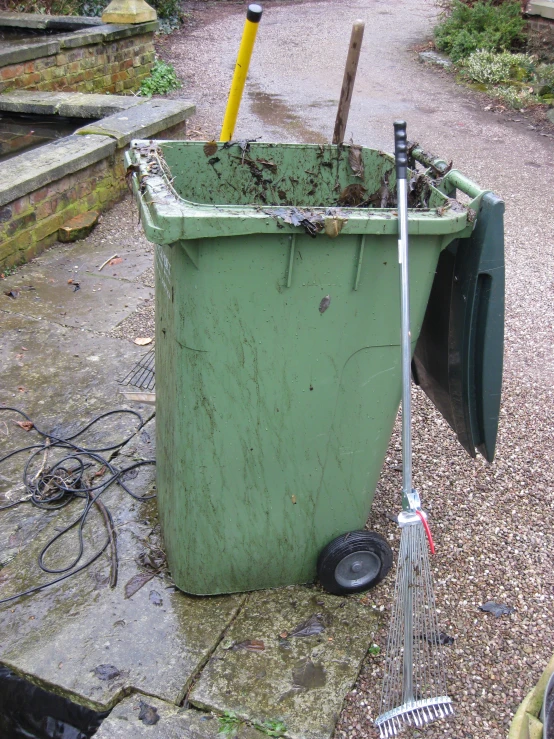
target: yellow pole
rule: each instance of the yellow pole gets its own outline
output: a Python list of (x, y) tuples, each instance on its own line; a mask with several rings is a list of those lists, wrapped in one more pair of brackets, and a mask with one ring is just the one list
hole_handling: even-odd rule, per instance
[(251, 57), (258, 27), (262, 14), (262, 7), (256, 4), (252, 4), (248, 6), (247, 15), (235, 68), (220, 137), (221, 142), (230, 141), (234, 131)]

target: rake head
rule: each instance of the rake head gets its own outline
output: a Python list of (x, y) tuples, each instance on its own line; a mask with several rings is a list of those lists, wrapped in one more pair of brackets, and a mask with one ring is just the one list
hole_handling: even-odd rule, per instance
[(388, 739), (397, 735), (404, 725), (420, 727), (453, 714), (452, 700), (447, 696), (441, 649), (441, 636), (439, 630), (430, 570), (427, 539), (423, 522), (424, 514), (413, 511), (403, 511), (398, 518), (402, 531), (392, 616), (387, 648), (381, 712), (375, 722), (380, 732), (381, 739)]
[(379, 729), (381, 739), (386, 739), (397, 736), (401, 729), (406, 725), (420, 728), (436, 720), (444, 718), (454, 713), (452, 702), (448, 695), (431, 699), (415, 701), (400, 706), (380, 715), (376, 721), (376, 725)]

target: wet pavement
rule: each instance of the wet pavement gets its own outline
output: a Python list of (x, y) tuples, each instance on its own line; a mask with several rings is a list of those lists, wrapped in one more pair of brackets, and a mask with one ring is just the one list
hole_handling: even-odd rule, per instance
[[(279, 725), (285, 718), (295, 730), (289, 736), (330, 737), (345, 694), (351, 688), (376, 631), (378, 616), (358, 599), (349, 600), (324, 595), (308, 587), (257, 594), (199, 598), (185, 596), (175, 588), (165, 568), (153, 573), (146, 558), (162, 548), (155, 500), (140, 501), (115, 484), (102, 493), (102, 501), (112, 515), (118, 555), (117, 584), (110, 586), (111, 561), (109, 548), (86, 569), (39, 592), (0, 605), (0, 663), (40, 686), (99, 713), (117, 707), (99, 736), (135, 738), (147, 730), (150, 737), (216, 737), (221, 726), (217, 717), (234, 710), (245, 685), (250, 684), (252, 697), (264, 695), (236, 711), (238, 736), (251, 739), (260, 734), (252, 725)], [(152, 247), (139, 232), (135, 206), (129, 197), (106, 215), (89, 240), (67, 246), (59, 244), (1, 282), (2, 343), (0, 404), (21, 409), (47, 434), (66, 439), (97, 415), (118, 408), (127, 408), (119, 384), (146, 351), (130, 339), (148, 336), (150, 326), (141, 325), (141, 311), (152, 312)], [(80, 515), (84, 502), (77, 500), (59, 511), (44, 511), (26, 503), (0, 513), (0, 600), (55, 579), (38, 565), (38, 556), (48, 542)], [(135, 416), (117, 415), (101, 420), (75, 442), (87, 448), (103, 448), (132, 437), (110, 460), (117, 470), (155, 457), (155, 423), (153, 406), (136, 404), (145, 424), (138, 430)], [(22, 479), (28, 452), (8, 459), (1, 467), (0, 507), (26, 495)], [(0, 412), (1, 453), (40, 442), (35, 433), (16, 424), (20, 417), (9, 411)], [(83, 529), (84, 563), (107, 543), (102, 513), (93, 508)], [(47, 550), (44, 562), (52, 570), (63, 568), (77, 553), (78, 541), (75, 528)], [(281, 648), (280, 633), (317, 614), (323, 614), (325, 625), (313, 635)], [(155, 494), (155, 467), (142, 466), (124, 482), (138, 498)], [(265, 645), (262, 653), (228, 651), (228, 639), (241, 640), (245, 630)], [(304, 685), (296, 685), (294, 668), (303, 660), (317, 671)], [(158, 719), (151, 725), (139, 718), (141, 707), (139, 696), (157, 710)], [(234, 676), (221, 687), (221, 666), (234, 661)], [(288, 690), (293, 697), (282, 707), (277, 699)], [(41, 449), (31, 477), (47, 453)], [(300, 700), (302, 714), (290, 710)], [(59, 451), (48, 451), (50, 465)], [(351, 626), (347, 631), (340, 627), (346, 618)], [(130, 595), (143, 576), (144, 585)], [(188, 694), (194, 683), (196, 697)]]

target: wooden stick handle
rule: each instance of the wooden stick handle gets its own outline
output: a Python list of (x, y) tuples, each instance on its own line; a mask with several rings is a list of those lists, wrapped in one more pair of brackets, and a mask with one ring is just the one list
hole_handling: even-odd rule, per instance
[(365, 25), (363, 21), (358, 20), (353, 25), (341, 92), (332, 142), (334, 144), (342, 143), (344, 139), (352, 94), (354, 85), (361, 47)]

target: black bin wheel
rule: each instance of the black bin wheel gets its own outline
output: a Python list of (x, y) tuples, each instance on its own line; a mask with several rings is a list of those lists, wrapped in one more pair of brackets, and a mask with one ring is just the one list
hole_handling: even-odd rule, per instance
[(320, 584), (327, 592), (338, 595), (345, 595), (369, 590), (383, 580), (391, 568), (393, 559), (392, 551), (386, 540), (378, 533), (363, 530), (347, 533), (333, 540), (323, 549), (318, 558), (317, 569)]

